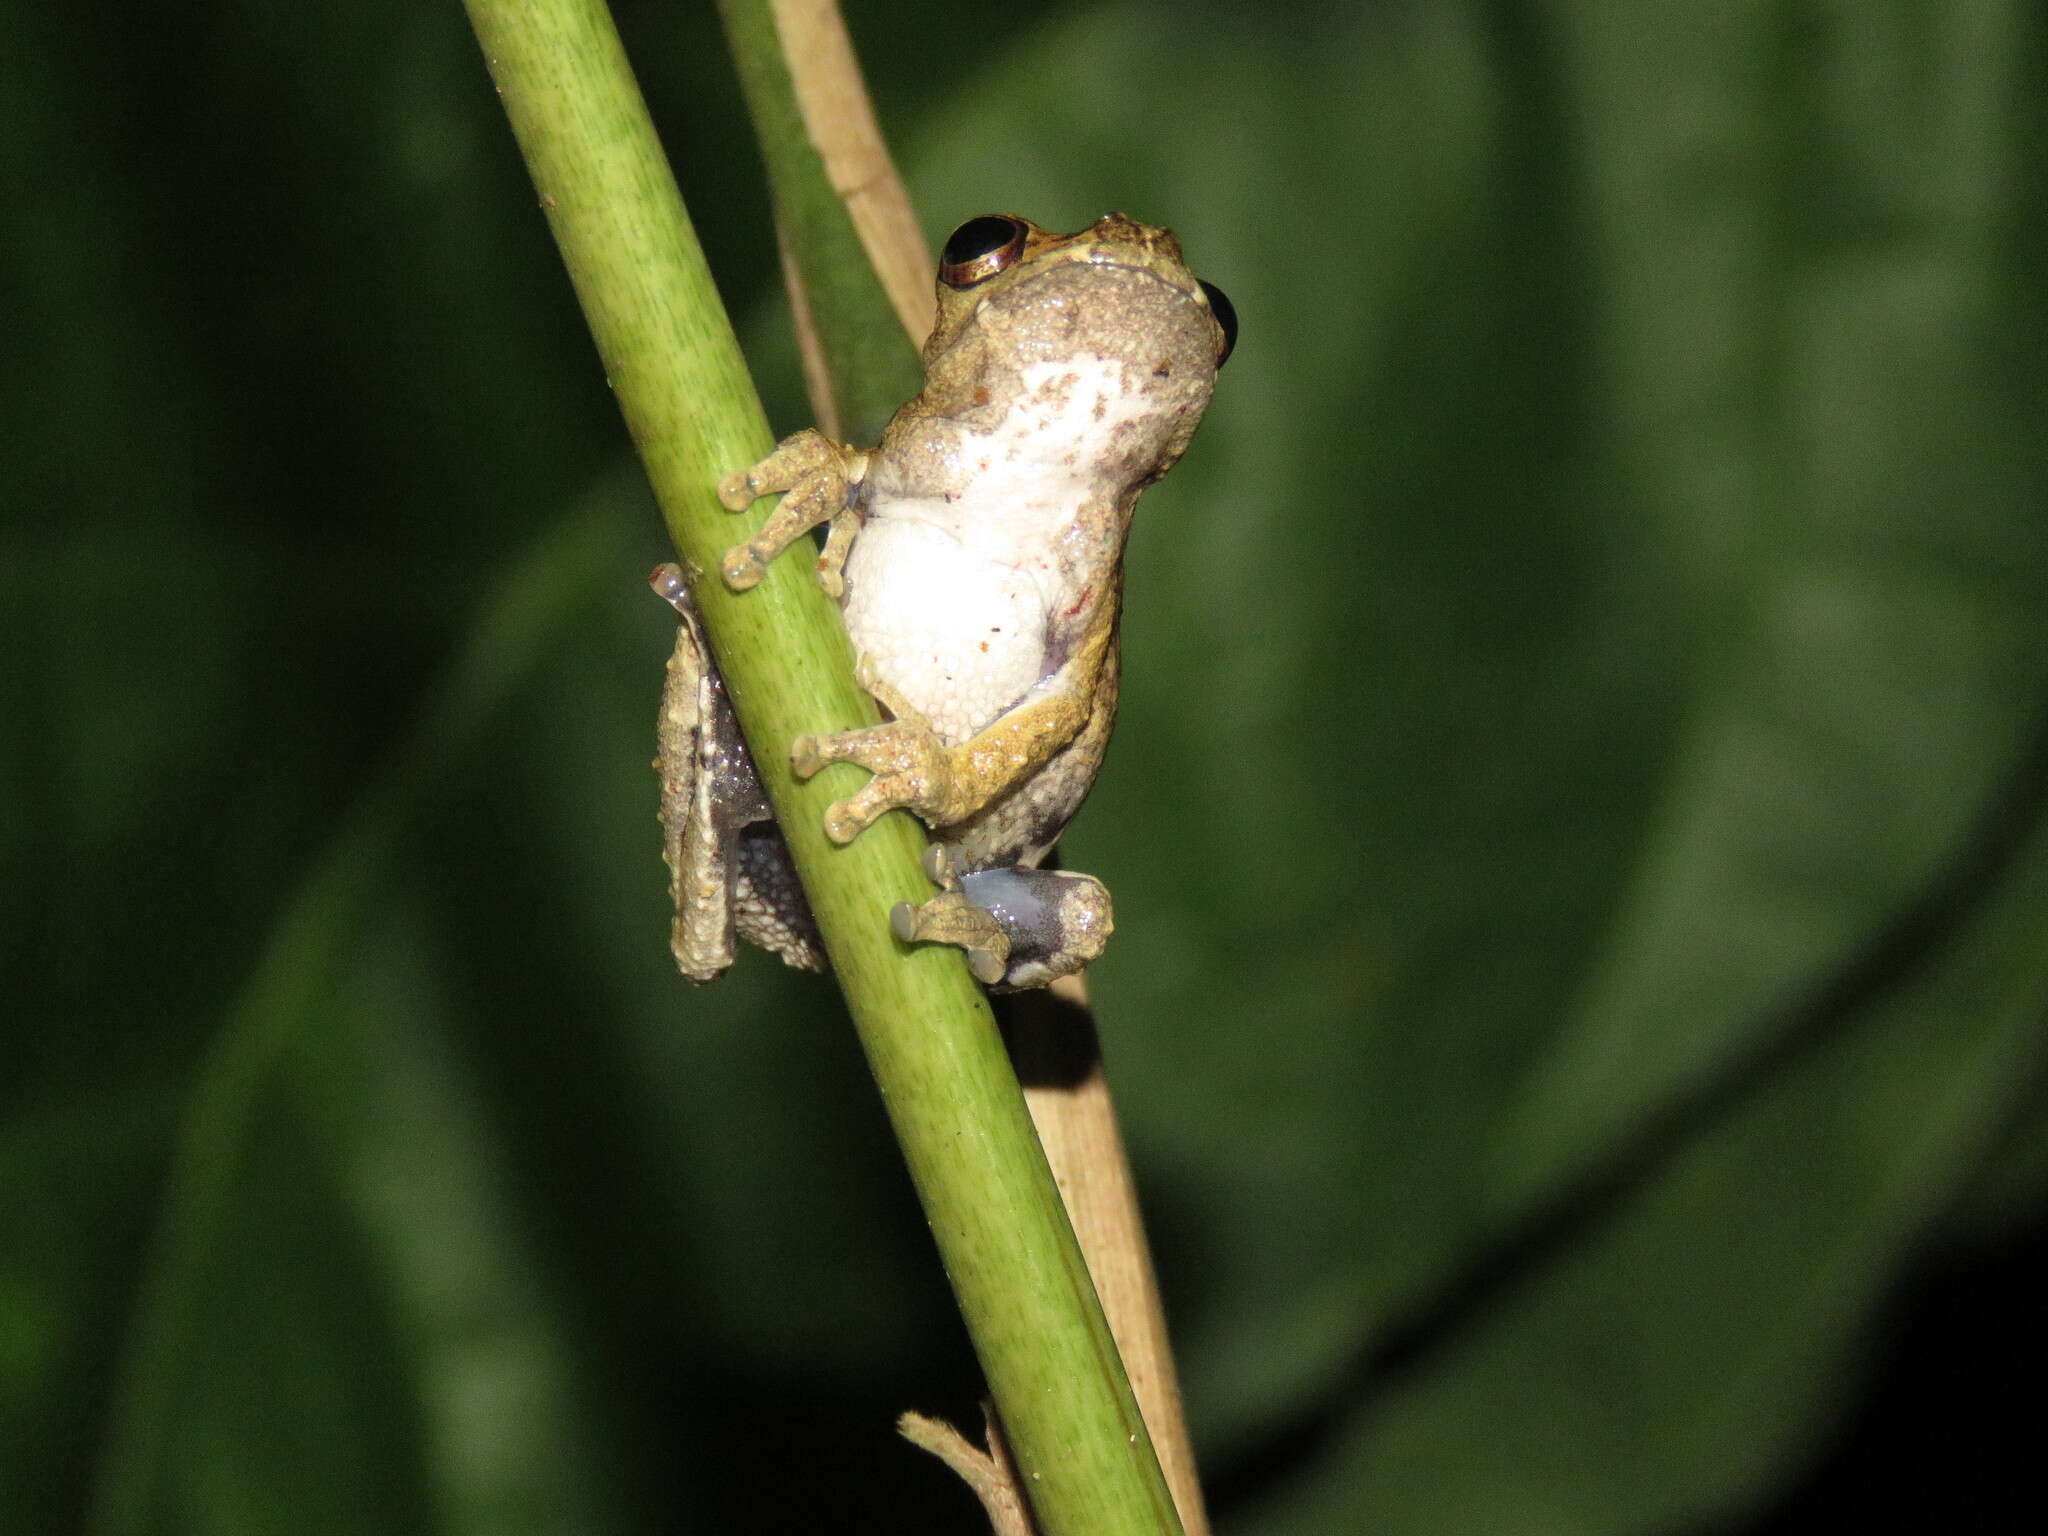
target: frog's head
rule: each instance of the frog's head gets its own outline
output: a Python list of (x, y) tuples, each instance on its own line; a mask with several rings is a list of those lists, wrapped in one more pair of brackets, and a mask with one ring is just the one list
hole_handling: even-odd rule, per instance
[[(1137, 222), (1120, 213), (1107, 213), (1086, 229), (1068, 235), (1051, 232), (1016, 214), (983, 215), (954, 229), (942, 252), (937, 277), (938, 319), (923, 352), (928, 363), (951, 347), (985, 307), (1005, 301), (1042, 278), (1074, 265), (1097, 271), (1144, 273), (1184, 296), (1208, 318), (1218, 368), (1231, 351), (1236, 335), (1236, 313), (1220, 289), (1195, 277), (1186, 267), (1179, 241), (1171, 230)], [(1088, 281), (1080, 272), (1068, 272), (1069, 280)]]
[(1018, 449), (1039, 448), (1072, 463), (1074, 454), (1117, 461), (1103, 467), (1141, 482), (1162, 473), (1185, 446), (1235, 338), (1235, 314), (1221, 291), (1193, 276), (1173, 232), (1111, 213), (1075, 234), (1053, 234), (1016, 215), (984, 215), (958, 227), (944, 246), (938, 273), (938, 321), (923, 351), (928, 370), (924, 409), (990, 430), (1032, 389), (1055, 393), (1077, 379), (1102, 431), (1038, 431), (1037, 414), (1010, 418), (1009, 434)]

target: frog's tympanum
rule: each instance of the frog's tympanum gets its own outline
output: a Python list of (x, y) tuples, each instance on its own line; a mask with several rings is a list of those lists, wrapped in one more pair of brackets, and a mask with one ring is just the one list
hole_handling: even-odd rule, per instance
[[(722, 575), (734, 590), (753, 586), (776, 555), (820, 523), (831, 525), (816, 569), (823, 588), (839, 601), (864, 685), (891, 717), (882, 725), (796, 740), (791, 762), (801, 778), (836, 760), (866, 767), (873, 779), (826, 813), (827, 835), (844, 843), (893, 807), (909, 808), (937, 834), (925, 867), (940, 893), (890, 915), (899, 938), (962, 946), (978, 979), (1004, 989), (1038, 986), (1079, 969), (1100, 952), (1111, 928), (1109, 894), (1093, 876), (1037, 868), (1086, 795), (1101, 762), (1117, 704), (1121, 561), (1136, 498), (1176, 462), (1199, 422), (1236, 329), (1227, 299), (1188, 272), (1173, 234), (1111, 214), (1075, 235), (1054, 235), (1013, 216), (978, 217), (953, 232), (938, 267), (938, 321), (924, 349), (925, 389), (895, 413), (876, 448), (862, 452), (804, 430), (718, 488), (734, 511), (769, 493), (784, 497), (757, 535), (726, 554)], [(731, 963), (734, 931), (798, 966), (822, 969), (824, 953), (675, 566), (660, 567), (652, 581), (682, 615), (660, 726), (667, 854), (677, 908), (672, 948), (685, 975), (708, 981)]]

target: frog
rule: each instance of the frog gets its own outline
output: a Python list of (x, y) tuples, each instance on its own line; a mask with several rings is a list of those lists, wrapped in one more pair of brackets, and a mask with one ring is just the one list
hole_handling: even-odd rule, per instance
[[(934, 834), (923, 863), (935, 895), (891, 908), (888, 921), (900, 941), (957, 946), (975, 977), (996, 992), (1045, 986), (1098, 958), (1115, 924), (1108, 890), (1096, 876), (1042, 866), (1096, 780), (1117, 713), (1124, 555), (1137, 500), (1185, 451), (1236, 341), (1236, 313), (1220, 289), (1192, 275), (1173, 232), (1111, 212), (1074, 234), (1051, 233), (1015, 214), (982, 215), (959, 226), (945, 243), (936, 272), (937, 321), (922, 350), (923, 388), (890, 418), (874, 448), (857, 449), (810, 428), (783, 439), (766, 458), (721, 480), (718, 498), (735, 513), (770, 495), (781, 499), (759, 530), (724, 553), (721, 579), (744, 593), (787, 548), (825, 526), (815, 577), (840, 609), (864, 688), (886, 713), (882, 724), (796, 739), (788, 753), (799, 779), (837, 761), (860, 765), (871, 779), (824, 814), (826, 836), (845, 844), (892, 809), (916, 814)], [(686, 977), (708, 981), (732, 963), (735, 934), (804, 969), (825, 969), (825, 954), (677, 566), (660, 566), (650, 582), (679, 615), (658, 734), (665, 850), (676, 907), (671, 950)]]

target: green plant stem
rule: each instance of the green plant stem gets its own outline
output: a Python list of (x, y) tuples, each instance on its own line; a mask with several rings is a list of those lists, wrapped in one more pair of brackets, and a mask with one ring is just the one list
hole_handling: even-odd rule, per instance
[[(841, 849), (822, 836), (823, 809), (863, 781), (859, 770), (840, 766), (798, 785), (780, 745), (756, 753), (1045, 1536), (1178, 1532), (1174, 1509), (985, 1001), (956, 951), (899, 946), (883, 920), (890, 903), (930, 893), (915, 867), (922, 829), (896, 812)], [(636, 445), (687, 568), (714, 648), (749, 739), (774, 744), (872, 719), (872, 706), (856, 686), (842, 626), (801, 559), (779, 560), (759, 587), (741, 597), (702, 577), (747, 527), (718, 506), (712, 489), (719, 475), (757, 460), (769, 444), (765, 422), (607, 11), (598, 0), (467, 0), (469, 13)]]

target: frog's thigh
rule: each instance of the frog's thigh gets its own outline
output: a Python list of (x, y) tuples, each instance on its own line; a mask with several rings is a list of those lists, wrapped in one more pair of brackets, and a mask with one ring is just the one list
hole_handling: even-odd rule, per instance
[(892, 913), (892, 928), (905, 941), (946, 942), (965, 948), (977, 979), (1005, 990), (1039, 987), (1081, 969), (1101, 953), (1114, 926), (1110, 896), (1100, 881), (1083, 873), (1005, 867), (961, 875), (958, 886), (915, 908), (903, 903)]

